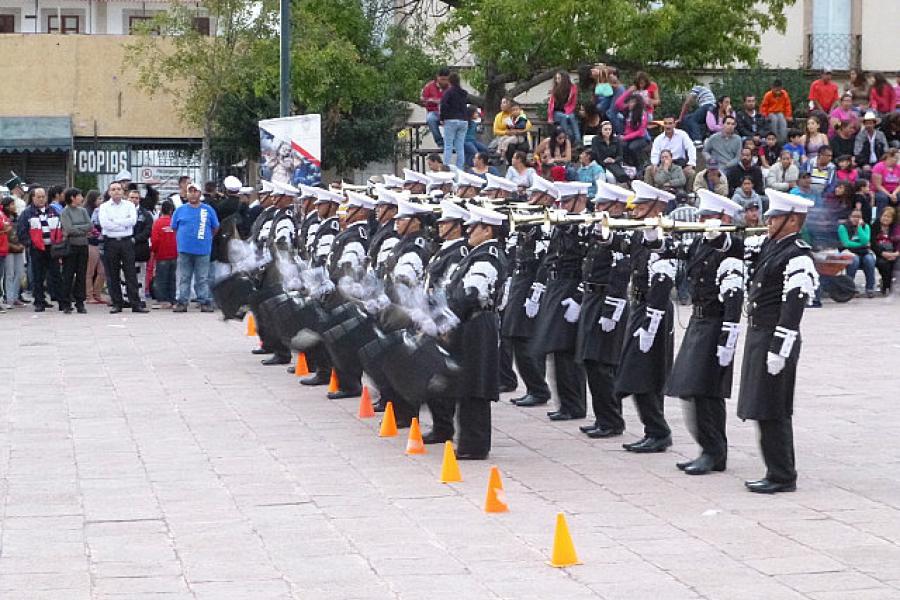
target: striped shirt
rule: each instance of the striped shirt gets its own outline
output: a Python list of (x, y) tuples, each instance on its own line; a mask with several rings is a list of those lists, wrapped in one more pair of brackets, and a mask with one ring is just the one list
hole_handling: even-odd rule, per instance
[(49, 209), (45, 207), (46, 208), (38, 210), (38, 216), (42, 233), (42, 237), (44, 242), (45, 248), (50, 248), (51, 244), (51, 229), (49, 221), (50, 216)]
[[(700, 211), (695, 207), (688, 205), (683, 205), (671, 211), (668, 215), (672, 220), (683, 222), (698, 222)], [(700, 233), (690, 232), (681, 232), (679, 235), (684, 244), (688, 244)]]
[(703, 106), (716, 106), (716, 98), (710, 89), (704, 86), (696, 85), (690, 89), (690, 94), (696, 97), (698, 105)]

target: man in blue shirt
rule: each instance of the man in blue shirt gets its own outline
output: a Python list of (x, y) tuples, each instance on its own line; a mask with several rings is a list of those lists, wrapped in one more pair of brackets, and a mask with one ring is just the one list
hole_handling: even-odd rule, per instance
[(190, 183), (187, 188), (187, 203), (179, 207), (172, 216), (171, 227), (176, 233), (176, 240), (178, 252), (177, 269), (179, 280), (175, 306), (172, 312), (187, 312), (187, 307), (190, 297), (192, 280), (202, 312), (213, 312), (209, 286), (209, 267), (213, 238), (219, 227), (219, 222), (215, 210), (208, 205), (201, 202), (201, 187), (195, 183)]

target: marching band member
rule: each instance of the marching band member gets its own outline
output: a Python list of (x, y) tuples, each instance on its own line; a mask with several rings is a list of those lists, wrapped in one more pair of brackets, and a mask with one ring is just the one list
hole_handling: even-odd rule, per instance
[(455, 197), (463, 199), (473, 198), (479, 194), (482, 188), (486, 185), (486, 181), (480, 177), (463, 171), (457, 171), (457, 179)]
[(410, 169), (404, 168), (404, 182), (403, 189), (412, 194), (425, 194), (429, 183), (430, 183), (428, 176)]
[[(404, 187), (404, 179), (390, 174), (386, 174), (382, 176), (383, 184), (382, 184), (385, 188), (396, 191), (401, 191)], [(377, 189), (378, 185), (376, 184), (375, 188)]]
[(768, 237), (759, 247), (745, 240), (750, 278), (748, 288), (748, 332), (745, 342), (737, 413), (739, 418), (757, 421), (761, 449), (767, 472), (762, 479), (744, 483), (751, 492), (762, 493), (790, 492), (796, 489), (797, 474), (795, 468), (792, 421), (795, 379), (801, 344), (799, 328), (805, 306), (811, 303), (819, 282), (809, 245), (800, 238), (800, 231), (813, 202), (798, 196), (768, 189), (769, 208), (766, 212)]
[(320, 222), (319, 214), (315, 207), (315, 202), (318, 197), (318, 188), (316, 188), (300, 184), (299, 188), (300, 192), (299, 196), (301, 211), (301, 218), (298, 235), (298, 248), (300, 257), (307, 265), (310, 263), (312, 254), (312, 244), (319, 226)]
[(487, 182), (482, 191), (484, 196), (490, 199), (515, 199), (518, 195), (518, 187), (515, 183), (508, 179), (494, 175), (490, 173), (485, 174)]
[[(575, 349), (582, 294), (578, 289), (581, 281), (581, 265), (587, 250), (587, 227), (580, 224), (559, 224), (554, 226), (546, 255), (536, 277), (536, 285), (546, 286), (540, 300), (532, 342), (532, 351), (535, 356), (553, 355), (555, 379), (559, 409), (547, 413), (550, 419), (554, 421), (581, 419), (586, 416), (585, 381), (584, 369), (575, 362)], [(568, 214), (578, 215), (585, 212), (587, 203), (587, 190), (590, 184), (579, 182), (559, 182), (555, 184), (559, 194), (558, 205)]]
[[(621, 435), (625, 428), (621, 398), (615, 394), (615, 377), (620, 358), (627, 321), (627, 290), (631, 272), (630, 258), (626, 255), (612, 250), (603, 240), (604, 231), (598, 222), (593, 229), (586, 256), (582, 264), (582, 284), (584, 296), (579, 318), (575, 357), (578, 362), (583, 363), (595, 418), (594, 423), (579, 427), (590, 438), (606, 438)], [(607, 212), (611, 217), (620, 217), (624, 212), (627, 200), (631, 195), (630, 190), (603, 182), (597, 182), (598, 187), (595, 199), (595, 210)]]
[(448, 171), (438, 171), (434, 172), (429, 172), (426, 176), (429, 182), (426, 189), (426, 193), (433, 199), (439, 199), (453, 192), (455, 177), (455, 173)]
[(378, 188), (375, 208), (376, 228), (369, 245), (369, 267), (380, 280), (383, 276), (383, 266), (392, 249), (400, 239), (394, 226), (394, 218), (397, 212), (397, 203), (399, 198), (407, 196), (385, 188)]
[[(744, 274), (743, 261), (744, 250), (742, 239), (727, 233), (712, 230), (694, 238), (691, 244), (679, 253), (685, 264), (686, 277), (690, 283), (693, 312), (666, 387), (666, 395), (683, 398), (688, 429), (702, 450), (700, 456), (691, 461), (677, 463), (678, 468), (691, 475), (698, 475), (725, 470), (727, 457), (726, 420), (725, 400), (731, 393), (734, 355), (740, 331), (740, 321), (743, 299)], [(728, 198), (704, 189), (698, 189), (700, 220), (713, 227), (722, 224), (731, 225), (742, 207)]]

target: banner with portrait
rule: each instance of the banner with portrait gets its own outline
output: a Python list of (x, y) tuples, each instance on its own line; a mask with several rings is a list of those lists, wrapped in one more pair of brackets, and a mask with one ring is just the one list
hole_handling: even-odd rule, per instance
[(315, 186), (321, 184), (321, 116), (317, 114), (309, 114), (259, 121), (259, 128), (261, 155), (260, 167), (262, 179), (296, 186), (300, 184)]

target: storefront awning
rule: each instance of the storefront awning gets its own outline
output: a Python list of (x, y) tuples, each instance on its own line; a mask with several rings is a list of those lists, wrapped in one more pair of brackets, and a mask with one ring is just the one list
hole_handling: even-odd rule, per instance
[(25, 152), (43, 152), (70, 151), (73, 146), (73, 137), (71, 119), (67, 117), (0, 117), (0, 153)]

